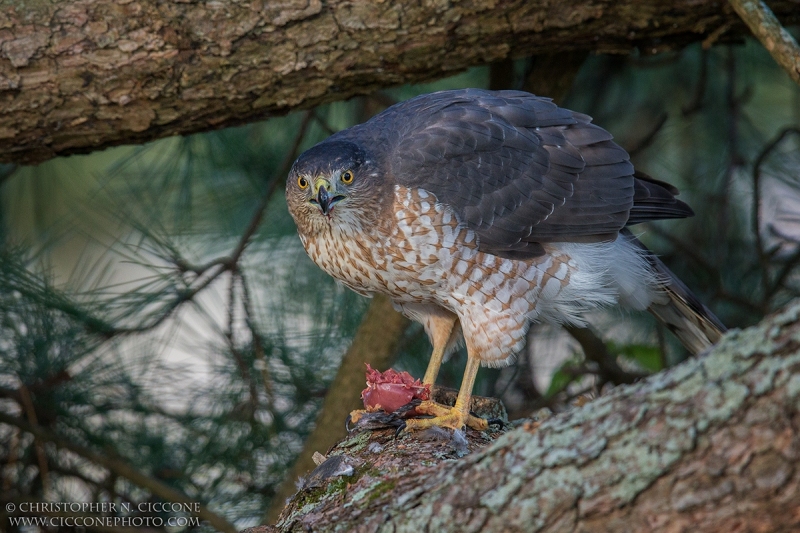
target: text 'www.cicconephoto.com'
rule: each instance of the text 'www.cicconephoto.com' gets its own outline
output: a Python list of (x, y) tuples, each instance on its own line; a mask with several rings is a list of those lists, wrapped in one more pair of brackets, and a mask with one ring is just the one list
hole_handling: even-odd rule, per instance
[(23, 502), (18, 504), (8, 503), (5, 508), (10, 526), (17, 528), (111, 528), (196, 527), (200, 525), (200, 519), (197, 515), (200, 510), (200, 503), (148, 502), (141, 503), (115, 502), (87, 503), (73, 502)]

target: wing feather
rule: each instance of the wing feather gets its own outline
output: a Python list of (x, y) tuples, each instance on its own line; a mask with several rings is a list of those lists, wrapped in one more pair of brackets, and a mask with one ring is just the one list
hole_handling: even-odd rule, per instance
[(673, 196), (678, 192), (668, 184), (635, 173), (626, 151), (614, 143), (609, 132), (593, 124), (588, 116), (558, 107), (548, 99), (517, 91), (490, 91), (467, 89), (424, 95), (393, 106), (366, 123), (336, 134), (332, 138), (356, 139), (362, 143), (372, 143), (373, 152), (397, 185), (422, 188), (435, 195), (439, 202), (453, 209), (461, 221), (476, 232), (480, 250), (507, 257), (521, 258), (543, 254), (542, 242), (593, 242), (615, 238), (619, 231), (627, 225), (653, 219), (689, 216), (692, 210)]

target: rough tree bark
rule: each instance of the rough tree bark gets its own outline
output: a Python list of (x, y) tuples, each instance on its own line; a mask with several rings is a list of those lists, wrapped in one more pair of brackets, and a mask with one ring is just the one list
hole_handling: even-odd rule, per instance
[(353, 467), (345, 476), (316, 475), (289, 503), (276, 526), (263, 526), (250, 531), (270, 532), (303, 531), (487, 532), (626, 531), (669, 532), (800, 531), (800, 303), (750, 329), (728, 333), (711, 352), (633, 385), (623, 386), (584, 406), (537, 423), (530, 423), (492, 439), (475, 432), (468, 432), (469, 455), (455, 460), (461, 445), (411, 434), (395, 440), (388, 431), (363, 431), (338, 444), (328, 455), (329, 461)]
[[(35, 164), (52, 157), (233, 125), (374, 91), (382, 87), (437, 78), (473, 66), (506, 58), (570, 50), (627, 53), (636, 48), (647, 54), (676, 48), (697, 40), (746, 33), (745, 26), (726, 3), (690, 0), (575, 0), (568, 2), (502, 0), (374, 2), (370, 0), (328, 0), (163, 2), (159, 0), (55, 0), (48, 2), (23, 2), (0, 0), (0, 162)], [(774, 0), (770, 7), (785, 24), (800, 21), (800, 12), (792, 0)]]
[(796, 83), (800, 84), (800, 46), (791, 34), (782, 27), (768, 6), (762, 0), (729, 0), (732, 7), (748, 26), (753, 34), (778, 63)]

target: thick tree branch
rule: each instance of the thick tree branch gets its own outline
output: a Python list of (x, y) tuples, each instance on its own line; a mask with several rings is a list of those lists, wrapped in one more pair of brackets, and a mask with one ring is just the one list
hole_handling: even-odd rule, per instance
[(795, 39), (783, 28), (771, 9), (762, 0), (729, 0), (732, 7), (775, 60), (789, 75), (796, 83), (800, 84), (800, 47)]
[[(52, 157), (234, 125), (375, 91), (379, 88), (437, 78), (474, 66), (514, 57), (570, 51), (627, 52), (637, 48), (647, 54), (681, 47), (716, 33), (741, 34), (746, 30), (735, 14), (710, 1), (575, 0), (569, 3), (476, 0), (464, 3), (400, 1), (380, 4), (365, 0), (291, 0), (283, 2), (164, 2), (157, 0), (55, 0), (51, 2), (21, 2), (0, 0), (0, 162), (35, 164)], [(800, 21), (800, 14), (791, 0), (776, 0), (771, 7), (786, 24)]]
[[(731, 332), (704, 357), (691, 359), (676, 367), (632, 385), (621, 386), (595, 401), (539, 423), (531, 423), (502, 435), (488, 446), (484, 435), (470, 431), (465, 445), (415, 434), (393, 439), (389, 431), (361, 432), (338, 444), (328, 458), (354, 467), (345, 477), (319, 475), (292, 499), (277, 525), (255, 528), (259, 531), (515, 531), (538, 532), (571, 531), (634, 531), (661, 532), (683, 530), (710, 532), (751, 531), (793, 531), (800, 527), (800, 350), (800, 303), (747, 330)], [(458, 449), (479, 450), (457, 460)]]

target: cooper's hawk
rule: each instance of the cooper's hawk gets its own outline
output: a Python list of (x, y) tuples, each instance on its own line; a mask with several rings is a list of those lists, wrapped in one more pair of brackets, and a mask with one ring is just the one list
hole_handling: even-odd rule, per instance
[(548, 99), (522, 92), (469, 89), (428, 94), (394, 105), (363, 124), (338, 132), (298, 157), (287, 180), (287, 202), (306, 252), (323, 270), (360, 294), (386, 293), (407, 317), (422, 323), (434, 348), (423, 382), (433, 385), (444, 356), (464, 340), (469, 358), (456, 404), (452, 409), (426, 402), (418, 409), (436, 416), (432, 419), (409, 420), (408, 429), (434, 426), (484, 428), (486, 423), (469, 415), (470, 394), (480, 365), (501, 366), (523, 347), (530, 322), (581, 324), (584, 311), (616, 303), (651, 312), (668, 325), (690, 351), (699, 352), (716, 341), (725, 327), (625, 227), (643, 221), (691, 216), (691, 208), (675, 198), (676, 188), (635, 171), (626, 152), (586, 115), (558, 107)]

